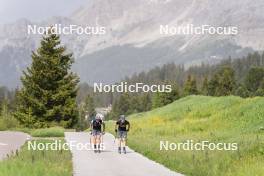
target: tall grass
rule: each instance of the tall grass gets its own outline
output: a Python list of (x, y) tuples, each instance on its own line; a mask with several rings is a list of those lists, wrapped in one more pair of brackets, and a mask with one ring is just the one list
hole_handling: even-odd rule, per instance
[(7, 130), (14, 128), (18, 128), (20, 127), (19, 123), (12, 115), (8, 113), (9, 114), (1, 114), (0, 117), (0, 131), (4, 131)]
[[(20, 152), (17, 152), (12, 156), (0, 162), (0, 176), (72, 176), (72, 168), (71, 155), (70, 151), (61, 150), (57, 151), (53, 151), (49, 150), (47, 151), (43, 151), (35, 150), (37, 151), (28, 150), (26, 143)], [(43, 143), (52, 142), (51, 140), (38, 140), (37, 143)]]
[[(264, 172), (264, 98), (259, 97), (244, 99), (237, 97), (216, 97), (190, 96), (179, 100), (167, 106), (148, 112), (130, 116), (131, 126), (131, 130), (128, 137), (128, 143), (130, 147), (152, 159), (174, 170), (188, 175), (199, 176), (262, 176)], [(191, 140), (197, 142), (206, 140), (215, 143), (223, 142), (226, 143), (238, 143), (238, 150), (232, 151), (214, 151), (207, 150), (203, 151), (165, 150), (160, 150), (160, 141), (167, 141), (177, 143), (183, 142), (187, 140)], [(113, 122), (109, 127), (113, 128)]]
[(65, 129), (61, 127), (50, 127), (52, 128), (48, 128), (38, 129), (32, 130), (30, 134), (34, 137), (64, 137), (64, 133)]

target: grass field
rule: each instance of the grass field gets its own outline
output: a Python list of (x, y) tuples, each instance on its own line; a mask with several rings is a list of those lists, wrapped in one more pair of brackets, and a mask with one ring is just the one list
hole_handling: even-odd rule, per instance
[[(198, 176), (264, 176), (264, 98), (259, 97), (244, 99), (237, 97), (216, 97), (194, 96), (189, 96), (164, 107), (153, 110), (149, 112), (139, 114), (135, 114), (129, 117), (131, 124), (131, 131), (129, 132), (128, 143), (133, 149), (158, 162), (161, 163), (171, 169), (187, 175)], [(193, 140), (194, 142), (209, 141), (215, 143), (238, 143), (238, 150), (232, 151), (188, 150), (190, 151), (178, 150), (160, 150), (160, 141), (167, 141), (175, 143), (186, 142), (186, 140)], [(109, 131), (113, 130), (113, 122), (107, 124)]]
[(31, 131), (30, 134), (34, 137), (64, 137), (64, 135), (65, 129), (61, 127), (52, 127), (50, 128), (36, 129)]
[[(26, 143), (20, 152), (2, 161), (0, 161), (0, 176), (72, 176), (72, 166), (71, 155), (70, 151), (63, 150), (55, 151), (47, 150), (49, 151), (41, 151), (37, 150), (37, 151), (28, 150)], [(42, 142), (40, 143), (45, 143), (52, 142), (51, 140), (37, 140), (37, 143)]]

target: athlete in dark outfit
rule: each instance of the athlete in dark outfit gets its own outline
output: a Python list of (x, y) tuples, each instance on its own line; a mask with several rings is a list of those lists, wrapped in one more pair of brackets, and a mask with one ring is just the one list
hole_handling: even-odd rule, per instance
[(118, 143), (118, 151), (121, 155), (121, 147), (123, 147), (123, 151), (126, 155), (126, 146), (127, 132), (129, 131), (130, 127), (130, 123), (126, 120), (124, 115), (121, 115), (119, 120), (116, 123), (115, 132), (117, 133)]
[(104, 133), (105, 129), (105, 125), (102, 119), (102, 116), (99, 114), (97, 114), (94, 120), (92, 120), (90, 125), (91, 129), (92, 138), (92, 142), (94, 146), (94, 150), (95, 154), (96, 152), (100, 153), (101, 151), (101, 145), (100, 147), (101, 141), (101, 137)]

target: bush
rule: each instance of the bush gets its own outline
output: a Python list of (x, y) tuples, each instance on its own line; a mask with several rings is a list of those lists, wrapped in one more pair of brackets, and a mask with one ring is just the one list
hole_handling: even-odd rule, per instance
[(0, 116), (0, 131), (9, 130), (12, 128), (15, 128), (20, 127), (19, 123), (13, 116), (9, 115), (5, 116)]

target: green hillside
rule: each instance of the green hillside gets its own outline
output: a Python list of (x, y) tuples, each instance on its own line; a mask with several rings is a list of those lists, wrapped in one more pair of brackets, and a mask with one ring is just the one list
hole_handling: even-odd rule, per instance
[[(264, 98), (259, 97), (244, 99), (232, 96), (228, 97), (216, 97), (194, 96), (189, 96), (164, 107), (160, 108), (144, 113), (129, 116), (132, 126), (129, 136), (129, 146), (135, 150), (158, 162), (163, 164), (171, 169), (187, 175), (204, 176), (224, 176), (263, 176), (264, 170)], [(175, 143), (185, 142), (192, 139), (194, 143), (205, 141), (209, 141), (213, 143), (238, 143), (238, 150), (233, 150), (220, 151), (207, 149), (203, 151), (199, 150), (190, 150), (186, 151), (182, 150), (160, 150), (160, 141), (167, 141)]]

